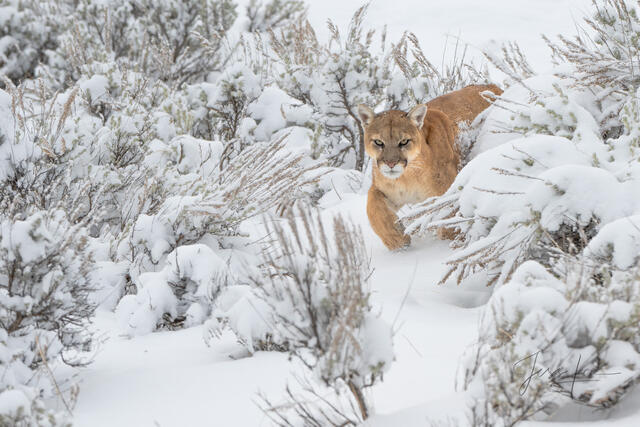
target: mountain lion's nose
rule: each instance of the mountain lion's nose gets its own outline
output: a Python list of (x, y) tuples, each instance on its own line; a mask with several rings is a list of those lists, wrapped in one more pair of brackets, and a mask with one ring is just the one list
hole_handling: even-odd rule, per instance
[(389, 168), (392, 168), (399, 162), (395, 161), (385, 161), (385, 162)]

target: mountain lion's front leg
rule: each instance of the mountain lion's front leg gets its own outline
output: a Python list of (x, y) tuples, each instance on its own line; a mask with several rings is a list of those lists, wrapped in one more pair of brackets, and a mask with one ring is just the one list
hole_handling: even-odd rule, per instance
[(406, 247), (410, 244), (410, 237), (404, 234), (403, 226), (398, 222), (398, 218), (391, 204), (382, 192), (371, 187), (368, 194), (367, 212), (370, 223), (374, 231), (381, 239), (388, 249), (394, 250)]

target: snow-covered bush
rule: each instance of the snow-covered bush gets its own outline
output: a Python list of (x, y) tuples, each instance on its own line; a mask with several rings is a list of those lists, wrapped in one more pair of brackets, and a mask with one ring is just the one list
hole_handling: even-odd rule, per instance
[[(19, 87), (8, 86), (13, 99), (6, 112), (11, 119), (3, 128), (11, 135), (0, 148), (3, 156), (3, 178), (9, 185), (2, 186), (0, 206), (11, 203), (16, 211), (64, 209), (71, 223), (84, 222), (93, 238), (101, 238), (106, 246), (126, 233), (138, 216), (156, 210), (167, 196), (167, 188), (148, 154), (152, 153), (150, 148), (169, 140), (176, 135), (171, 118), (161, 110), (160, 102), (165, 102), (170, 91), (159, 82), (152, 82), (141, 74), (122, 70), (113, 64), (94, 64), (90, 67), (94, 74), (81, 77), (77, 86), (57, 95), (51, 95), (51, 89), (42, 81), (26, 82)], [(105, 248), (100, 255), (101, 271), (114, 273), (112, 277), (102, 276), (99, 282), (114, 289), (100, 289), (104, 296), (109, 295), (113, 306), (113, 296), (120, 297), (126, 274), (122, 264), (108, 264), (113, 261), (119, 263), (123, 260), (109, 254)]]
[(319, 148), (334, 166), (345, 165), (363, 171), (365, 158), (362, 127), (357, 118), (356, 109), (358, 104), (378, 105), (385, 100), (385, 88), (391, 81), (391, 61), (385, 49), (385, 37), (383, 33), (380, 52), (372, 53), (374, 30), (364, 32), (363, 21), (368, 6), (363, 6), (357, 10), (351, 21), (347, 36), (343, 38), (335, 25), (329, 21), (331, 37), (327, 44), (321, 44), (308, 22), (298, 22), (293, 32), (295, 36), (291, 42), (285, 32), (271, 32), (271, 44), (279, 66), (276, 79), (277, 85), (293, 98), (312, 109), (315, 126), (322, 133), (323, 145)]
[[(242, 45), (248, 56), (260, 60), (241, 61), (230, 66), (211, 83), (205, 82), (188, 86), (177, 96), (178, 100), (164, 106), (164, 111), (176, 118), (176, 130), (206, 140), (221, 141), (222, 150), (217, 167), (222, 168), (245, 150), (265, 141), (282, 141), (288, 150), (302, 156), (304, 166), (324, 167), (325, 159), (318, 152), (320, 134), (313, 134), (313, 117), (309, 108), (287, 94), (273, 83), (260, 69), (261, 61), (265, 59), (263, 51), (259, 50), (254, 42), (245, 40)], [(300, 199), (315, 202), (335, 186), (341, 186), (343, 170), (325, 167), (323, 174), (333, 179), (323, 179), (310, 185), (302, 183), (280, 200), (278, 209), (281, 213)]]
[[(86, 71), (85, 67), (94, 62), (115, 62), (169, 83), (179, 85), (185, 82), (202, 81), (211, 71), (220, 71), (227, 55), (226, 35), (237, 17), (236, 4), (230, 0), (209, 0), (190, 2), (167, 0), (162, 1), (140, 0), (119, 0), (107, 2), (92, 0), (65, 0), (57, 2), (15, 2), (9, 23), (5, 25), (4, 52), (7, 71), (11, 71), (10, 77), (16, 80), (35, 75), (45, 78), (53, 85), (69, 87)], [(44, 21), (48, 26), (40, 27)]]
[(616, 404), (640, 379), (640, 343), (638, 336), (640, 325), (640, 295), (637, 284), (638, 266), (634, 266), (632, 274), (618, 270), (608, 277), (606, 281), (598, 283), (593, 277), (597, 268), (593, 260), (568, 257), (558, 263), (566, 269), (557, 277), (535, 261), (528, 261), (517, 269), (512, 279), (493, 294), (485, 311), (480, 328), (481, 333), (478, 345), (468, 350), (463, 363), (463, 385), (478, 397), (477, 407), (486, 409), (483, 417), (493, 425), (511, 425), (540, 413), (550, 414), (573, 400), (594, 407), (607, 408)]
[[(175, 272), (188, 259), (186, 247), (206, 242), (215, 254), (231, 247), (242, 247), (248, 239), (239, 229), (243, 221), (281, 204), (287, 204), (309, 189), (316, 188), (318, 162), (305, 158), (307, 151), (288, 148), (298, 140), (306, 141), (307, 134), (286, 131), (289, 122), (280, 119), (280, 112), (264, 104), (287, 95), (274, 89), (268, 91), (260, 79), (241, 61), (227, 68), (211, 83), (203, 82), (175, 89), (190, 70), (177, 71), (180, 79), (162, 75), (138, 61), (137, 55), (147, 55), (142, 46), (147, 33), (158, 30), (154, 25), (180, 26), (161, 37), (150, 43), (187, 44), (177, 58), (180, 66), (190, 65), (190, 55), (197, 59), (192, 66), (214, 73), (216, 67), (198, 62), (209, 56), (189, 45), (207, 13), (207, 25), (217, 26), (214, 15), (222, 20), (220, 32), (211, 38), (222, 44), (222, 36), (236, 15), (229, 1), (182, 3), (164, 9), (156, 2), (95, 2), (82, 0), (74, 11), (78, 19), (75, 26), (59, 37), (63, 69), (43, 64), (49, 78), (9, 87), (15, 101), (6, 110), (22, 125), (14, 129), (10, 123), (2, 129), (12, 136), (2, 149), (10, 161), (3, 170), (10, 185), (1, 189), (5, 206), (12, 200), (18, 210), (34, 205), (43, 210), (61, 206), (69, 212), (71, 222), (89, 219), (88, 233), (102, 242), (98, 271), (91, 275), (98, 288), (90, 300), (113, 307), (124, 294), (144, 291), (153, 294), (144, 274), (165, 271), (178, 305), (146, 320), (144, 329), (129, 324), (131, 333), (145, 333), (159, 326), (175, 326), (192, 314), (190, 303), (197, 302), (203, 307), (197, 321), (186, 321), (187, 325), (200, 322), (210, 311), (208, 283), (195, 290), (187, 283), (193, 279)], [(136, 309), (130, 296), (119, 311), (123, 325)], [(226, 282), (225, 259), (215, 271), (221, 282)], [(56, 96), (52, 91), (63, 82), (74, 86)], [(153, 64), (168, 72), (171, 67), (155, 59)], [(170, 253), (183, 260), (172, 267)], [(201, 47), (213, 55), (213, 44)], [(144, 297), (138, 293), (136, 301), (144, 306)], [(176, 15), (159, 17), (160, 11)], [(57, 69), (65, 79), (55, 78)], [(109, 19), (95, 21), (100, 14)], [(30, 97), (38, 101), (21, 102)]]
[[(0, 177), (0, 351), (3, 378), (0, 382), (1, 420), (9, 425), (51, 425), (64, 423), (64, 416), (49, 411), (42, 401), (57, 396), (69, 411), (69, 402), (75, 397), (76, 389), (69, 380), (72, 373), (64, 365), (76, 366), (87, 362), (86, 354), (92, 350), (92, 336), (87, 327), (96, 305), (90, 294), (94, 291), (91, 275), (99, 247), (89, 233), (90, 227), (99, 216), (99, 206), (87, 203), (90, 188), (75, 176), (74, 161), (77, 157), (71, 145), (65, 142), (63, 129), (72, 119), (71, 107), (77, 94), (72, 90), (58, 98), (46, 99), (46, 89), (41, 82), (29, 87), (15, 87), (7, 80), (7, 87), (12, 93), (0, 92), (0, 108), (2, 115), (0, 126), (0, 161), (2, 173)], [(95, 192), (96, 201), (100, 199), (100, 192)]]
[(307, 208), (289, 215), (286, 224), (276, 221), (267, 222), (267, 233), (275, 239), (263, 248), (261, 270), (252, 277), (252, 286), (230, 287), (224, 291), (221, 300), (224, 304), (216, 309), (208, 326), (213, 335), (219, 334), (222, 327), (229, 327), (249, 350), (274, 349), (289, 351), (308, 368), (327, 386), (339, 392), (348, 389), (357, 406), (355, 412), (344, 414), (329, 405), (322, 411), (309, 404), (303, 396), (291, 395), (293, 405), (290, 412), (274, 406), (268, 410), (274, 413), (274, 419), (288, 420), (305, 419), (309, 411), (317, 416), (315, 423), (333, 422), (344, 417), (353, 425), (368, 417), (370, 408), (363, 391), (379, 381), (393, 359), (391, 328), (373, 312), (369, 299), (370, 292), (367, 285), (371, 272), (365, 247), (359, 230), (339, 216), (334, 217), (332, 224), (324, 223), (319, 214)]
[(638, 170), (638, 106), (633, 64), (612, 57), (625, 36), (637, 41), (635, 9), (621, 1), (597, 1), (595, 19), (586, 21), (595, 29), (594, 46), (579, 38), (575, 43), (561, 37), (562, 46), (553, 46), (560, 60), (565, 61), (556, 75), (535, 75), (515, 48), (503, 52), (505, 59), (489, 59), (508, 75), (510, 86), (488, 112), (468, 162), (445, 195), (423, 202), (404, 217), (410, 232), (420, 233), (446, 226), (458, 230), (442, 283), (451, 280), (463, 285), (484, 284), (497, 287), (483, 312), (478, 343), (466, 352), (461, 368), (461, 385), (477, 401), (471, 411), (474, 425), (512, 425), (529, 418), (542, 418), (573, 402), (599, 408), (614, 406), (639, 380), (638, 312), (638, 237), (634, 227), (640, 212)]
[[(62, 21), (56, 20), (57, 7), (52, 3), (48, 3), (35, 0), (9, 0), (0, 5), (0, 75), (4, 75), (17, 84), (26, 78), (31, 78), (35, 75), (37, 66), (48, 61), (48, 55), (58, 47), (57, 37), (64, 29)], [(4, 82), (0, 82), (0, 87), (4, 87)]]
[(586, 87), (599, 87), (614, 90), (632, 91), (638, 88), (640, 81), (637, 76), (640, 70), (637, 59), (640, 52), (640, 19), (638, 5), (628, 0), (591, 0), (595, 10), (592, 17), (585, 18), (585, 29), (572, 39), (562, 35), (558, 35), (559, 43), (554, 43), (545, 37), (548, 44), (559, 61), (570, 63), (575, 67), (577, 83)]
[[(516, 85), (505, 92), (503, 105), (520, 104), (520, 110), (493, 107), (487, 118), (487, 124), (475, 145), (478, 155), (462, 170), (447, 193), (439, 198), (429, 200), (408, 214), (410, 231), (424, 231), (444, 225), (456, 227), (460, 232), (455, 244), (459, 249), (448, 261), (450, 268), (442, 281), (453, 275), (458, 283), (468, 280), (485, 280), (489, 283), (504, 283), (523, 260), (541, 256), (544, 251), (539, 248), (552, 243), (567, 251), (580, 251), (586, 242), (580, 242), (579, 232), (584, 230), (587, 241), (607, 222), (632, 214), (639, 208), (634, 201), (637, 185), (634, 181), (635, 167), (629, 160), (636, 151), (630, 129), (615, 140), (603, 141), (598, 123), (590, 111), (597, 111), (597, 101), (586, 92), (570, 88), (571, 82), (559, 78), (539, 76), (524, 81), (538, 91), (541, 101), (533, 105), (525, 104), (529, 90)], [(626, 110), (633, 111), (634, 107), (632, 102)], [(505, 127), (513, 132), (505, 135)]]
[[(457, 228), (458, 233), (443, 282), (451, 278), (464, 286), (483, 283), (497, 287), (484, 311), (478, 344), (466, 354), (462, 368), (466, 377), (463, 384), (477, 400), (473, 413), (477, 423), (489, 425), (513, 425), (524, 419), (552, 414), (573, 400), (595, 407), (612, 407), (638, 380), (636, 365), (638, 346), (633, 328), (638, 324), (637, 266), (632, 255), (618, 259), (620, 252), (634, 251), (634, 236), (621, 238), (620, 227), (640, 212), (638, 197), (636, 100), (630, 99), (623, 109), (624, 130), (617, 138), (607, 138), (597, 119), (601, 106), (591, 92), (582, 91), (565, 78), (550, 76), (535, 76), (509, 88), (488, 116), (475, 147), (476, 155), (461, 172), (445, 196), (425, 202), (408, 215), (410, 230), (419, 232), (444, 226)], [(528, 104), (532, 89), (537, 95), (538, 102)]]
[(466, 48), (461, 47), (460, 43), (456, 42), (453, 54), (448, 63), (443, 63), (440, 68), (431, 62), (424, 53), (415, 34), (409, 32), (404, 34), (398, 43), (393, 46), (392, 57), (400, 72), (395, 74), (391, 86), (387, 88), (388, 108), (408, 110), (416, 104), (425, 103), (436, 97), (462, 88), (472, 84), (485, 84), (490, 81), (486, 67), (477, 66), (466, 57)]
[[(256, 121), (249, 113), (249, 107), (260, 97), (264, 90), (264, 82), (253, 71), (250, 67), (242, 63), (238, 63), (226, 68), (216, 79), (214, 83), (203, 83), (190, 86), (186, 89), (186, 97), (189, 111), (192, 117), (189, 127), (189, 133), (199, 138), (224, 141), (225, 145), (222, 156), (221, 165), (226, 163), (245, 148), (256, 141), (252, 134), (252, 130), (257, 126)], [(260, 140), (268, 139), (270, 135)]]
[(224, 261), (212, 250), (207, 246), (202, 244), (180, 246), (167, 256), (167, 262), (164, 268), (157, 272), (145, 272), (137, 276), (138, 294), (124, 296), (118, 305), (116, 313), (123, 329), (133, 335), (149, 333), (158, 328), (173, 328), (179, 326), (187, 327), (202, 323), (209, 315), (211, 304), (226, 282), (227, 267)]
[[(528, 418), (549, 415), (573, 400), (594, 407), (611, 407), (638, 382), (638, 343), (636, 338), (638, 321), (638, 271), (633, 220), (639, 211), (638, 199), (636, 131), (637, 122), (633, 117), (636, 100), (625, 105), (622, 121), (628, 124), (620, 137), (603, 141), (597, 121), (588, 111), (599, 111), (582, 91), (568, 89), (561, 80), (533, 78), (524, 82), (530, 87), (547, 85), (546, 109), (537, 104), (527, 106), (525, 115), (497, 110), (489, 114), (488, 122), (505, 124), (504, 115), (521, 125), (525, 138), (485, 133), (478, 142), (479, 149), (496, 146), (476, 156), (462, 172), (447, 194), (438, 201), (428, 202), (422, 209), (438, 218), (429, 225), (418, 220), (412, 224), (417, 227), (456, 226), (460, 233), (455, 244), (459, 249), (449, 260), (450, 267), (443, 281), (452, 275), (465, 286), (474, 282), (496, 284), (497, 288), (484, 311), (478, 344), (467, 352), (462, 367), (465, 378), (463, 384), (477, 400), (473, 413), (477, 423), (485, 425), (512, 425)], [(513, 87), (504, 94), (507, 98), (522, 89)]]
[(88, 67), (89, 74), (81, 76), (78, 82), (79, 99), (76, 106), (76, 119), (65, 130), (65, 138), (75, 146), (81, 157), (76, 162), (77, 170), (94, 189), (100, 188), (105, 197), (99, 201), (104, 214), (99, 229), (107, 225), (115, 230), (123, 230), (141, 214), (157, 208), (166, 193), (166, 189), (162, 186), (153, 162), (148, 158), (152, 147), (172, 139), (176, 133), (173, 119), (163, 111), (164, 104), (169, 102), (171, 92), (165, 85), (142, 74), (117, 67), (114, 63), (95, 63)]
[(71, 427), (71, 423), (67, 414), (48, 409), (43, 399), (33, 389), (24, 388), (20, 389), (9, 389), (0, 393), (0, 425), (4, 426), (27, 427), (35, 426), (40, 427)]
[(250, 32), (263, 32), (276, 29), (277, 27), (286, 28), (292, 24), (301, 20), (306, 14), (307, 5), (302, 1), (298, 0), (272, 0), (268, 2), (264, 2), (261, 0), (251, 0), (246, 7), (246, 16), (247, 20), (246, 29)]
[[(185, 2), (178, 0), (167, 0), (160, 2), (153, 0), (144, 0), (133, 3), (139, 10), (140, 18), (136, 25), (144, 31), (145, 37), (152, 46), (147, 62), (142, 63), (146, 74), (157, 76), (162, 80), (179, 85), (185, 82), (201, 81), (209, 72), (221, 70), (224, 63), (225, 36), (237, 17), (236, 4), (230, 0), (207, 0), (195, 2)], [(132, 53), (139, 55), (145, 51), (136, 48)]]
[(640, 21), (638, 3), (626, 0), (592, 0), (594, 12), (591, 16), (583, 19), (585, 25), (579, 28), (579, 33), (573, 38), (558, 34), (558, 42), (544, 37), (557, 63), (563, 65), (558, 71), (559, 75), (572, 79), (575, 85), (593, 93), (600, 104), (600, 113), (595, 116), (601, 127), (602, 134), (607, 137), (615, 138), (623, 128), (619, 118), (621, 110), (630, 96), (633, 97), (640, 86), (638, 56), (640, 52)]
[(87, 297), (91, 290), (87, 277), (92, 265), (92, 255), (88, 243), (88, 239), (81, 224), (70, 225), (64, 211), (51, 210), (46, 212), (37, 212), (23, 219), (17, 219), (23, 215), (18, 214), (12, 219), (6, 218), (2, 224), (2, 275), (7, 278), (2, 284), (5, 301), (3, 301), (3, 323), (10, 334), (33, 326), (47, 330), (55, 330), (65, 346), (77, 349), (84, 349), (90, 341), (82, 327), (92, 312), (92, 306), (87, 302)]
[[(83, 224), (69, 225), (66, 213), (60, 209), (34, 213), (20, 220), (21, 215), (17, 214), (12, 218), (3, 215), (1, 228), (0, 269), (0, 294), (2, 298), (0, 309), (3, 339), (3, 373), (2, 390), (15, 389), (28, 386), (47, 396), (52, 396), (62, 378), (55, 378), (60, 363), (75, 365), (85, 362), (81, 355), (91, 349), (91, 335), (87, 332), (86, 327), (94, 309), (89, 297), (92, 287), (88, 277), (93, 265), (93, 254)], [(52, 371), (50, 365), (55, 367), (56, 371)]]
[[(243, 221), (267, 211), (278, 204), (280, 199), (315, 180), (314, 166), (306, 167), (301, 164), (302, 156), (293, 154), (286, 150), (282, 139), (271, 143), (257, 143), (244, 150), (221, 169), (218, 165), (222, 155), (221, 147), (209, 141), (199, 141), (189, 137), (179, 137), (176, 151), (167, 146), (163, 172), (171, 196), (166, 198), (155, 212), (141, 215), (123, 236), (118, 247), (118, 257), (129, 262), (129, 274), (137, 287), (137, 295), (126, 296), (118, 307), (118, 318), (130, 334), (148, 333), (160, 326), (160, 319), (167, 314), (173, 319), (190, 316), (191, 304), (196, 300), (202, 308), (194, 309), (208, 316), (213, 296), (218, 293), (220, 285), (228, 280), (225, 262), (214, 252), (226, 247), (242, 246), (243, 238), (239, 228)], [(207, 268), (215, 266), (206, 276), (195, 279), (192, 274), (203, 276), (197, 270), (200, 264), (209, 264)], [(199, 314), (194, 321), (187, 321), (188, 325), (201, 322), (205, 319)], [(211, 247), (199, 246), (197, 250), (186, 249), (192, 245), (198, 245), (205, 242)], [(184, 265), (191, 263), (194, 273), (185, 273)], [(204, 156), (204, 161), (197, 161), (197, 155)], [(196, 282), (197, 286), (189, 286), (186, 282)], [(146, 319), (134, 320), (146, 315)]]

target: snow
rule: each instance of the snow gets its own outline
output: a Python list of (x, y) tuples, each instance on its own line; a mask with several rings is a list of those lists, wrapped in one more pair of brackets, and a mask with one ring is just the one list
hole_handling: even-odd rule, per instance
[(26, 220), (13, 223), (6, 221), (1, 224), (2, 230), (2, 238), (0, 242), (0, 247), (8, 251), (10, 261), (20, 258), (26, 262), (30, 262), (45, 257), (47, 246), (51, 239), (49, 232), (42, 224), (43, 220), (43, 215), (33, 215), (35, 216)]
[(269, 140), (275, 131), (283, 128), (286, 124), (286, 120), (283, 114), (274, 114), (274, 111), (278, 111), (291, 105), (298, 103), (276, 87), (267, 87), (259, 96), (253, 104), (249, 107), (248, 112), (251, 116), (260, 122), (254, 130), (254, 135), (260, 140)]
[(29, 400), (25, 394), (18, 390), (15, 389), (11, 390), (6, 390), (0, 394), (0, 411), (4, 414), (15, 414), (19, 409), (26, 408), (28, 412), (30, 408), (30, 404)]
[[(635, 201), (624, 196), (634, 194), (633, 182), (621, 183), (610, 173), (601, 169), (576, 165), (569, 165), (548, 170), (538, 176), (545, 181), (535, 183), (528, 191), (526, 197), (534, 202), (531, 207), (541, 212), (541, 224), (550, 231), (556, 231), (566, 219), (562, 217), (567, 215), (574, 219), (579, 224), (586, 226), (593, 217), (601, 219), (603, 223), (608, 223), (621, 217), (630, 215), (637, 209)], [(579, 181), (574, 178), (580, 176)]]
[(83, 82), (79, 85), (80, 89), (86, 93), (92, 102), (98, 102), (104, 100), (109, 94), (109, 81), (107, 77), (103, 75), (94, 75), (89, 79)]
[(92, 282), (95, 284), (96, 290), (91, 296), (96, 304), (107, 310), (111, 310), (115, 308), (124, 291), (125, 277), (127, 271), (127, 267), (124, 262), (119, 264), (109, 261), (99, 261), (96, 266), (95, 270), (91, 272)]
[[(208, 321), (205, 325), (205, 337), (213, 337), (215, 340), (221, 333), (225, 326), (227, 326), (236, 333), (237, 336), (243, 338), (243, 342), (249, 351), (253, 352), (255, 350), (254, 343), (254, 338), (264, 337), (269, 331), (269, 326), (266, 319), (271, 308), (263, 301), (259, 299), (251, 292), (251, 288), (246, 285), (240, 285), (227, 288), (222, 291), (218, 301), (217, 308), (213, 313), (213, 318)], [(216, 345), (211, 338), (206, 341), (211, 345)], [(219, 318), (225, 318), (226, 325), (217, 319)]]
[[(128, 339), (122, 335), (112, 313), (100, 311), (96, 328), (105, 334), (103, 347), (97, 353), (95, 362), (85, 369), (78, 402), (74, 414), (75, 426), (135, 425), (140, 426), (208, 425), (212, 416), (235, 425), (269, 425), (255, 402), (259, 390), (277, 399), (282, 396), (285, 383), (294, 381), (293, 375), (301, 370), (290, 363), (286, 354), (257, 352), (250, 357), (234, 360), (229, 357), (242, 354), (242, 348), (227, 331), (219, 338), (208, 340), (209, 347), (202, 341), (208, 325), (193, 327), (185, 330), (155, 333)], [(374, 303), (381, 311), (383, 320), (393, 326), (395, 359), (381, 384), (375, 387), (372, 396), (378, 414), (388, 414), (454, 394), (454, 380), (460, 356), (476, 335), (479, 312), (477, 308), (469, 308), (487, 299), (487, 288), (467, 289), (433, 286), (442, 271), (441, 259), (449, 252), (447, 243), (429, 238), (416, 241), (407, 252), (390, 253), (369, 227), (365, 214), (366, 195), (356, 195), (326, 210), (326, 217), (340, 211), (362, 226), (375, 270), (371, 281)], [(242, 297), (236, 288), (233, 295), (222, 295), (221, 307), (230, 306), (240, 309), (235, 300)], [(260, 309), (248, 301), (242, 310), (251, 313)], [(255, 336), (255, 332), (245, 331), (246, 336)], [(260, 323), (248, 321), (246, 327)], [(390, 358), (389, 349), (383, 349)]]
[[(209, 313), (204, 307), (210, 297), (218, 293), (217, 284), (220, 277), (224, 277), (227, 273), (226, 263), (205, 244), (182, 245), (167, 255), (167, 263), (162, 270), (155, 272), (144, 272), (135, 279), (137, 285), (138, 293), (134, 295), (125, 295), (120, 301), (116, 309), (116, 317), (123, 331), (131, 335), (142, 335), (147, 334), (155, 330), (164, 313), (169, 313), (174, 317), (179, 314), (180, 304), (189, 307), (181, 314), (186, 316), (185, 327), (201, 324), (206, 318)], [(178, 299), (172, 290), (172, 286), (178, 286), (185, 282), (184, 288), (183, 303)]]
[(96, 324), (101, 330), (110, 331), (104, 338), (107, 342), (83, 377), (82, 388), (86, 391), (79, 398), (74, 414), (74, 426), (152, 426), (211, 425), (223, 420), (235, 425), (260, 425), (264, 417), (255, 403), (257, 389), (273, 393), (283, 389), (290, 365), (285, 354), (277, 353), (257, 353), (253, 357), (239, 360), (231, 360), (227, 353), (237, 347), (232, 336), (228, 334), (216, 343), (216, 352), (209, 349), (202, 340), (202, 326), (178, 331), (161, 332), (142, 336), (132, 340), (118, 336), (112, 313), (100, 312)]
[(596, 257), (606, 262), (610, 262), (617, 267), (621, 269), (626, 269), (632, 267), (640, 252), (640, 216), (635, 215), (618, 219), (603, 226), (601, 231), (590, 242), (584, 252), (588, 255)]

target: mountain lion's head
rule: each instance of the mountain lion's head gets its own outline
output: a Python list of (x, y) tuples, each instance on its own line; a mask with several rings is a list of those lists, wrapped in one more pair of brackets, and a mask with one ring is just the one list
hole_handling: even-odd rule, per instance
[(425, 137), (421, 131), (427, 111), (427, 106), (423, 104), (417, 105), (407, 113), (396, 110), (386, 111), (377, 115), (367, 105), (362, 104), (358, 105), (358, 114), (364, 130), (364, 138), (365, 150), (385, 177), (392, 179), (396, 179), (401, 176), (407, 167), (421, 152), (421, 148), (425, 143)]

